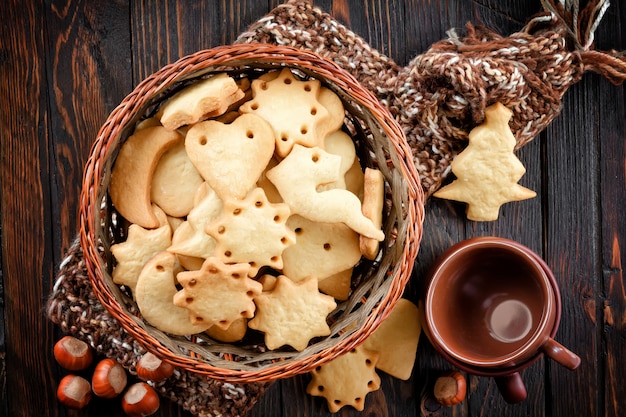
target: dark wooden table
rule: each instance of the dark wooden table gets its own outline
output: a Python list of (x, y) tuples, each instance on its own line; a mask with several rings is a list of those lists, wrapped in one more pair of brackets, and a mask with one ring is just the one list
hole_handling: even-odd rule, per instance
[[(0, 416), (123, 415), (117, 402), (96, 401), (83, 412), (70, 412), (56, 402), (55, 389), (62, 373), (52, 357), (52, 346), (59, 336), (58, 329), (45, 319), (43, 307), (53, 284), (57, 267), (77, 230), (77, 211), (82, 169), (98, 129), (109, 113), (139, 81), (164, 65), (194, 51), (232, 42), (241, 31), (280, 2), (276, 0), (60, 1), (8, 1), (0, 9), (0, 71), (1, 211), (0, 398)], [(423, 238), (414, 278), (405, 295), (416, 302), (416, 284), (435, 257), (453, 243), (472, 236), (495, 235), (514, 239), (536, 250), (553, 269), (562, 291), (563, 313), (557, 339), (580, 355), (582, 366), (573, 372), (542, 359), (521, 374), (528, 387), (528, 400), (514, 406), (504, 403), (492, 379), (468, 376), (468, 399), (454, 408), (439, 408), (430, 397), (435, 377), (450, 368), (422, 337), (412, 379), (402, 382), (382, 374), (382, 389), (367, 396), (365, 416), (394, 416), (622, 416), (626, 415), (626, 292), (621, 261), (626, 240), (626, 148), (626, 101), (624, 87), (615, 87), (598, 75), (588, 74), (564, 96), (562, 113), (543, 133), (518, 153), (528, 170), (520, 183), (538, 192), (536, 198), (504, 206), (497, 222), (479, 223), (465, 221), (463, 206), (433, 199), (427, 203)], [(444, 36), (448, 28), (462, 28), (467, 21), (484, 24), (505, 35), (520, 29), (529, 16), (541, 10), (540, 1), (457, 0), (437, 1), (365, 0), (318, 0), (315, 4), (330, 12), (381, 51), (402, 64)], [(305, 395), (307, 375), (274, 383), (251, 412), (251, 416), (328, 416), (324, 400)], [(614, 0), (596, 34), (596, 50), (626, 50), (626, 6)], [(190, 415), (166, 401), (157, 416)], [(343, 409), (341, 415), (359, 415), (352, 410)]]

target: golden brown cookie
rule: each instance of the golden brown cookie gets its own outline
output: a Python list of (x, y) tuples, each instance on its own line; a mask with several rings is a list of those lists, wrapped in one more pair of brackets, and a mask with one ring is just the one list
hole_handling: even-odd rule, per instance
[(254, 300), (257, 306), (257, 311), (255, 317), (247, 323), (250, 328), (264, 332), (266, 346), (271, 350), (279, 348), (284, 345), (288, 345), (299, 351), (305, 349), (312, 338), (319, 336), (326, 336), (330, 334), (330, 329), (326, 321), (327, 315), (335, 309), (336, 303), (332, 297), (319, 293), (316, 277), (310, 277), (297, 283), (284, 276), (278, 276), (274, 290), (256, 296)]
[(157, 254), (148, 261), (142, 270), (136, 285), (136, 301), (143, 318), (153, 326), (167, 333), (175, 335), (187, 335), (199, 333), (205, 331), (210, 325), (203, 323), (192, 324), (189, 320), (189, 311), (183, 308), (178, 307), (173, 304), (173, 297), (177, 291), (175, 283), (176, 256), (163, 250)]
[(215, 117), (225, 112), (231, 104), (241, 99), (244, 95), (233, 78), (224, 73), (220, 73), (203, 80), (198, 81), (184, 88), (166, 101), (159, 111), (160, 120), (164, 127), (171, 131), (183, 126), (199, 122), (209, 115)]
[(278, 191), (272, 182), (265, 175), (266, 171), (276, 166), (279, 162), (273, 157), (268, 164), (265, 170), (257, 182), (257, 187), (262, 188), (264, 191), (268, 199), (272, 203), (283, 203), (283, 200)]
[(346, 175), (355, 162), (356, 156), (356, 151), (354, 143), (351, 137), (343, 131), (338, 130), (326, 136), (324, 143), (324, 150), (331, 154), (337, 155), (341, 157), (341, 162), (339, 168), (339, 172), (337, 180), (329, 183), (319, 185), (316, 191), (322, 191), (334, 188), (346, 189)]
[(326, 134), (321, 133), (326, 137), (333, 132), (339, 130), (343, 125), (345, 117), (345, 110), (342, 102), (339, 96), (327, 87), (321, 87), (318, 96), (318, 101), (325, 107), (329, 114), (329, 120), (325, 127), (326, 127)]
[(407, 299), (400, 298), (389, 315), (371, 335), (364, 342), (363, 346), (380, 354), (376, 367), (381, 370), (399, 379), (406, 380), (410, 378), (414, 366), (421, 329), (418, 307)]
[(220, 258), (224, 263), (247, 263), (250, 267), (249, 275), (254, 277), (262, 266), (268, 266), (278, 270), (283, 268), (282, 252), (295, 242), (295, 235), (285, 224), (290, 215), (289, 207), (284, 204), (273, 204), (269, 202), (261, 188), (255, 188), (244, 200), (228, 199), (223, 201), (223, 213), (217, 218), (206, 225), (206, 232), (217, 241), (215, 256)]
[(248, 319), (242, 317), (233, 321), (227, 329), (224, 329), (219, 326), (215, 325), (210, 327), (205, 333), (210, 337), (215, 340), (227, 343), (232, 343), (241, 340), (245, 335), (248, 329), (247, 325)]
[(267, 120), (273, 129), (276, 142), (276, 151), (279, 156), (285, 157), (296, 143), (311, 147), (323, 144), (324, 138), (329, 131), (330, 117), (328, 111), (318, 100), (320, 82), (316, 80), (303, 81), (295, 77), (289, 69), (285, 67), (277, 77), (269, 81), (259, 79), (252, 81), (253, 99), (243, 104), (240, 108), (240, 112), (244, 113), (255, 114)]
[(319, 281), (318, 284), (319, 290), (323, 293), (331, 296), (337, 300), (343, 301), (348, 299), (350, 294), (353, 268), (351, 268), (338, 272)]
[(172, 239), (172, 244), (168, 249), (168, 251), (185, 256), (205, 259), (211, 256), (215, 253), (216, 241), (209, 235), (205, 231), (206, 225), (221, 214), (222, 208), (222, 202), (217, 195), (205, 181), (196, 191), (194, 198), (194, 206), (189, 213), (186, 220), (175, 230)]
[(185, 140), (185, 144), (189, 157), (207, 183), (216, 191), (219, 197), (223, 199), (231, 197), (241, 199), (245, 198), (249, 191), (253, 188), (272, 157), (274, 150), (274, 141), (273, 130), (266, 121), (255, 115), (249, 114), (240, 116), (230, 124), (224, 124), (217, 121), (211, 120), (198, 123), (189, 129)]
[(359, 245), (359, 235), (343, 223), (327, 223), (315, 222), (298, 215), (292, 215), (287, 222), (287, 227), (294, 231), (296, 238), (295, 244), (286, 248), (282, 255), (283, 261), (283, 273), (296, 282), (314, 274), (321, 283), (328, 277), (352, 267), (360, 260), (361, 256)]
[(163, 220), (163, 225), (155, 229), (145, 229), (136, 224), (131, 224), (128, 230), (128, 235), (126, 241), (112, 245), (110, 250), (116, 261), (112, 274), (113, 281), (119, 285), (123, 285), (129, 288), (134, 296), (136, 284), (140, 273), (145, 263), (156, 254), (166, 249), (171, 243), (171, 229), (166, 220)]
[(500, 206), (506, 203), (535, 197), (536, 193), (518, 184), (519, 179), (525, 174), (525, 168), (514, 153), (516, 141), (508, 123), (513, 112), (500, 103), (496, 103), (485, 110), (485, 122), (470, 131), (469, 138), (469, 145), (451, 162), (451, 168), (457, 179), (433, 194), (435, 197), (459, 201), (467, 203), (466, 214), (468, 219), (476, 221), (492, 221), (498, 219)]
[(186, 151), (183, 138), (181, 137), (180, 141), (162, 155), (157, 165), (153, 174), (151, 186), (151, 201), (159, 206), (168, 215), (174, 217), (182, 217), (186, 216), (194, 205), (193, 200), (195, 192), (204, 181), (189, 158)]
[(177, 274), (177, 280), (183, 288), (172, 297), (174, 305), (187, 309), (190, 321), (194, 324), (205, 324), (209, 327), (215, 325), (225, 330), (235, 321), (241, 318), (249, 318), (254, 315), (255, 307), (253, 298), (261, 293), (263, 285), (247, 277), (250, 265), (244, 264), (226, 265), (216, 258), (208, 258), (203, 264), (201, 269), (197, 271), (184, 271)]
[(364, 181), (364, 173), (359, 161), (356, 157), (354, 163), (346, 173), (345, 178), (346, 189), (354, 194), (362, 201), (363, 197)]
[(351, 406), (360, 411), (364, 410), (365, 398), (367, 394), (380, 388), (380, 378), (374, 370), (378, 359), (378, 353), (360, 346), (351, 351), (315, 368), (311, 373), (312, 379), (307, 387), (307, 393), (314, 396), (321, 396), (325, 398), (330, 412), (335, 413), (345, 406)]
[(176, 145), (182, 138), (178, 132), (168, 130), (161, 126), (154, 126), (141, 129), (130, 136), (122, 146), (116, 159), (113, 167), (109, 189), (111, 200), (117, 211), (130, 222), (145, 228), (154, 228), (159, 227), (159, 222), (152, 209), (151, 194), (152, 177), (162, 155), (169, 149)]
[(384, 233), (372, 223), (372, 221), (363, 215), (361, 209), (361, 201), (351, 192), (344, 189), (334, 189), (318, 192), (317, 187), (322, 184), (338, 180), (341, 158), (336, 155), (330, 154), (317, 147), (309, 148), (296, 144), (289, 155), (275, 167), (266, 172), (266, 176), (278, 189), (283, 199), (290, 206), (292, 214), (298, 214), (312, 221), (331, 223), (344, 223), (358, 233), (380, 241), (384, 240)]
[[(364, 175), (364, 186), (362, 208), (363, 215), (371, 220), (374, 225), (379, 228), (382, 227), (383, 215), (383, 207), (385, 202), (384, 179), (382, 172), (376, 169), (366, 168)], [(363, 256), (367, 259), (373, 260), (377, 257), (379, 249), (379, 241), (361, 235), (359, 241), (360, 250)]]

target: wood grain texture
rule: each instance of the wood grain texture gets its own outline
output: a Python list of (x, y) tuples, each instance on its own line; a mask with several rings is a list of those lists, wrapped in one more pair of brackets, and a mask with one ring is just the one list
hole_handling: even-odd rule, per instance
[[(624, 415), (626, 411), (626, 404), (623, 399), (626, 389), (611, 381), (623, 381), (626, 377), (626, 368), (623, 364), (626, 350), (626, 286), (623, 265), (626, 261), (624, 247), (626, 243), (626, 216), (624, 216), (624, 192), (626, 188), (626, 176), (624, 171), (626, 163), (626, 127), (623, 121), (623, 116), (626, 111), (626, 99), (623, 89), (619, 89), (610, 95), (602, 96), (598, 103), (598, 122), (599, 160), (602, 161), (599, 167), (601, 204), (600, 210), (602, 243), (601, 250), (601, 297), (598, 298), (597, 307), (601, 311), (597, 318), (602, 321), (596, 323), (596, 332), (601, 354), (598, 360), (599, 377), (605, 394), (599, 400), (600, 412), (606, 415)], [(626, 47), (625, 31), (626, 7), (619, 3), (607, 16), (606, 24), (601, 28), (598, 43), (602, 48), (621, 50)], [(606, 89), (606, 82), (600, 80), (601, 95)]]
[[(78, 201), (84, 163), (101, 124), (122, 99), (145, 77), (186, 54), (234, 41), (239, 33), (283, 1), (279, 0), (158, 0), (73, 0), (37, 2), (11, 0), (0, 11), (3, 24), (0, 30), (0, 97), (7, 103), (0, 114), (0, 239), (0, 416), (123, 416), (119, 402), (96, 399), (84, 411), (68, 411), (55, 400), (55, 387), (64, 372), (55, 364), (51, 351), (59, 331), (44, 318), (43, 306), (53, 284), (57, 266), (76, 233)], [(564, 96), (562, 113), (540, 136), (516, 154), (528, 169), (520, 184), (537, 191), (537, 198), (503, 206), (498, 221), (483, 223), (465, 221), (464, 205), (432, 198), (427, 204), (423, 240), (412, 278), (403, 296), (417, 303), (425, 274), (438, 255), (449, 246), (470, 236), (495, 235), (515, 239), (539, 253), (553, 269), (561, 290), (563, 310), (557, 339), (582, 357), (582, 366), (573, 372), (542, 358), (521, 374), (528, 388), (528, 400), (518, 405), (505, 404), (492, 379), (468, 375), (468, 399), (455, 407), (441, 407), (432, 397), (433, 383), (442, 372), (451, 369), (422, 336), (412, 378), (402, 382), (382, 373), (382, 389), (368, 395), (363, 413), (346, 407), (336, 414), (345, 417), (359, 416), (564, 417), (574, 416), (609, 417), (626, 415), (626, 367), (622, 364), (626, 353), (626, 289), (622, 265), (626, 257), (626, 146), (626, 97), (623, 86), (615, 87), (596, 74), (588, 74)], [(466, 22), (480, 23), (505, 35), (520, 29), (531, 15), (541, 10), (541, 0), (445, 0), (314, 0), (315, 5), (332, 14), (377, 49), (404, 66), (453, 28), (462, 34)], [(273, 383), (248, 417), (330, 417), (324, 399), (307, 396), (308, 374)], [(596, 35), (597, 50), (626, 50), (626, 6), (613, 1)], [(164, 400), (157, 416), (192, 416), (175, 404)]]
[[(2, 25), (3, 58), (0, 75), (2, 79), (1, 96), (11, 106), (11, 111), (2, 113), (1, 125), (2, 151), (0, 167), (0, 180), (2, 184), (1, 212), (2, 226), (2, 272), (4, 292), (4, 316), (6, 356), (6, 391), (3, 397), (7, 399), (5, 410), (11, 416), (48, 415), (48, 410), (56, 408), (54, 392), (47, 388), (54, 385), (54, 379), (49, 366), (51, 354), (40, 347), (53, 342), (52, 328), (41, 316), (41, 304), (48, 291), (53, 268), (52, 263), (50, 200), (49, 191), (50, 171), (48, 163), (49, 151), (48, 135), (49, 125), (47, 78), (44, 63), (39, 57), (45, 55), (43, 29), (45, 24), (41, 4), (20, 5), (16, 3), (2, 9), (2, 20), (14, 25)], [(29, 404), (26, 410), (22, 409), (21, 402)]]

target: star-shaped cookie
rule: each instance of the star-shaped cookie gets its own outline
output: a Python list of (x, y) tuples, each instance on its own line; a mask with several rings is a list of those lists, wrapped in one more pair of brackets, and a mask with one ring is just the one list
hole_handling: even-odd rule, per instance
[(265, 119), (273, 127), (276, 144), (276, 151), (279, 156), (284, 157), (288, 154), (295, 143), (310, 147), (323, 144), (323, 140), (329, 130), (328, 124), (334, 123), (331, 119), (328, 110), (318, 100), (321, 85), (318, 80), (310, 80), (304, 81), (295, 77), (289, 68), (284, 68), (276, 78), (269, 81), (261, 79), (252, 81), (253, 99), (242, 105), (239, 109), (241, 113), (253, 113)]
[(351, 351), (332, 360), (318, 367), (311, 372), (312, 379), (307, 388), (307, 393), (314, 396), (321, 396), (326, 398), (329, 410), (334, 414), (344, 406), (349, 405), (360, 411), (364, 410), (365, 398), (368, 393), (380, 389), (380, 377), (376, 374), (375, 369), (379, 354), (360, 346)]
[(262, 285), (248, 277), (249, 264), (240, 264), (226, 265), (216, 258), (212, 257), (206, 259), (199, 271), (185, 271), (177, 273), (177, 280), (183, 288), (174, 295), (173, 300), (174, 305), (188, 309), (190, 321), (195, 324), (200, 323), (214, 325), (227, 330), (232, 322), (240, 318), (249, 318), (254, 315), (255, 307), (253, 298), (261, 293)]
[(282, 254), (284, 249), (295, 242), (295, 234), (285, 225), (290, 213), (289, 206), (281, 203), (273, 204), (268, 201), (264, 191), (260, 188), (255, 188), (244, 200), (228, 199), (223, 201), (223, 213), (217, 218), (206, 225), (206, 232), (214, 238), (217, 242), (215, 253), (224, 263), (248, 263), (250, 267), (249, 275), (254, 277), (262, 266), (269, 266), (276, 269), (282, 269), (283, 265)]
[(288, 345), (300, 351), (305, 349), (312, 338), (319, 336), (326, 336), (330, 334), (330, 329), (326, 321), (327, 315), (337, 307), (333, 298), (318, 291), (317, 278), (312, 276), (297, 283), (282, 274), (277, 279), (274, 289), (255, 297), (255, 302), (257, 309), (255, 316), (247, 325), (251, 328), (265, 333), (265, 345), (271, 350), (276, 349), (284, 345)]
[(126, 241), (111, 246), (111, 251), (117, 262), (112, 274), (113, 281), (117, 284), (127, 286), (134, 295), (137, 280), (140, 273), (146, 262), (156, 254), (164, 250), (170, 246), (172, 233), (168, 223), (165, 221), (163, 225), (155, 229), (146, 229), (136, 224), (131, 224), (128, 230), (128, 236)]

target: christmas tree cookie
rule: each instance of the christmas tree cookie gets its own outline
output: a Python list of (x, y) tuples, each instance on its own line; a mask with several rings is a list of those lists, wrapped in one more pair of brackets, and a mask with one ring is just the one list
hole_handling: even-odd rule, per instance
[(466, 215), (468, 219), (476, 221), (489, 221), (498, 219), (500, 206), (511, 201), (517, 201), (534, 197), (536, 193), (518, 184), (519, 179), (525, 174), (525, 168), (513, 152), (516, 142), (508, 123), (513, 112), (500, 103), (496, 103), (485, 110), (485, 121), (470, 132), (469, 137), (469, 144), (466, 149), (457, 156), (451, 164), (451, 168), (457, 179), (434, 194), (435, 197), (463, 202), (467, 203)]

